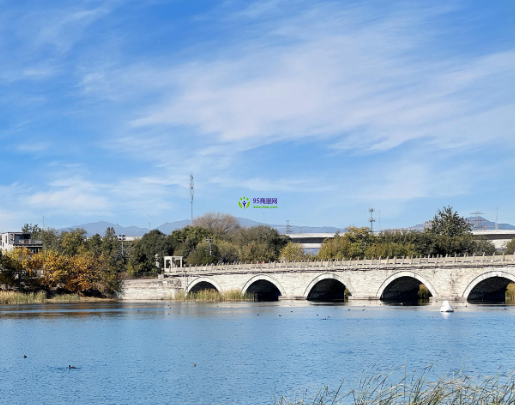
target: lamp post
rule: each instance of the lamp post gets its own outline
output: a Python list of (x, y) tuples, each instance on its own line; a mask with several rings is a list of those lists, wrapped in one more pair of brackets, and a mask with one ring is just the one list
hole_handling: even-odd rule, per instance
[(212, 254), (212, 250), (211, 245), (213, 241), (213, 238), (211, 237), (206, 237), (206, 243), (210, 244), (209, 245), (210, 250), (209, 251), (210, 257)]
[(124, 242), (126, 239), (126, 235), (122, 234), (118, 236), (118, 238), (122, 243), (122, 261), (123, 263), (124, 255)]

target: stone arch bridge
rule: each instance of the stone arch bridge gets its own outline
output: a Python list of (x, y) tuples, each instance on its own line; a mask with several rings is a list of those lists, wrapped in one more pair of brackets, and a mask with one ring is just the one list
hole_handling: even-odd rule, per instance
[(343, 300), (347, 295), (350, 300), (399, 300), (403, 301), (417, 298), (420, 284), (425, 284), (433, 300), (503, 300), (507, 285), (511, 282), (515, 282), (515, 255), (496, 255), (490, 256), (441, 257), (429, 258), (396, 258), (390, 259), (295, 262), (260, 264), (250, 264), (193, 266), (174, 269), (170, 272), (152, 280), (125, 280), (121, 295), (121, 299), (173, 299), (178, 292), (188, 293), (206, 289), (215, 289), (219, 291), (237, 290), (247, 293), (255, 294), (259, 300), (270, 300), (283, 299), (332, 301)]

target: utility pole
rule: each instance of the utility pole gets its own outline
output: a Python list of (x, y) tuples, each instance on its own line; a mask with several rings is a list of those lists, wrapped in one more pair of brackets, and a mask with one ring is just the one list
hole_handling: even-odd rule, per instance
[(477, 211), (471, 214), (475, 215), (475, 218), (473, 219), (474, 227), (477, 231), (478, 229), (479, 231), (480, 227), (482, 221), (480, 215), (484, 215), (482, 214), (484, 213)]
[(379, 209), (378, 213), (378, 217), (379, 231), (380, 232), (382, 231), (381, 224), (381, 212)]
[(373, 217), (373, 212), (376, 211), (372, 208), (369, 208), (370, 218), (369, 216), (370, 228), (371, 233), (373, 233), (373, 222), (375, 222), (375, 219)]
[(498, 208), (496, 208), (495, 223), (495, 229), (497, 232), (498, 228)]
[(190, 190), (191, 202), (190, 200), (191, 208), (191, 224), (189, 225), (193, 226), (193, 209), (194, 191), (194, 183), (193, 176), (194, 175), (190, 174)]
[(150, 233), (151, 227), (150, 216), (148, 213), (148, 229)]

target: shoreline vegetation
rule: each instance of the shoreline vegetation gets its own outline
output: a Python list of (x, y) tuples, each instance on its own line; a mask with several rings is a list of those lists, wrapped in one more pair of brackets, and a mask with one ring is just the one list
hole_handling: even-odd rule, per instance
[[(0, 251), (0, 284), (2, 288), (28, 294), (36, 294), (40, 291), (56, 291), (88, 297), (113, 298), (122, 290), (123, 280), (150, 277), (155, 278), (164, 271), (164, 256), (180, 256), (185, 266), (217, 264), (291, 262), (313, 260), (373, 259), (393, 257), (463, 255), (491, 255), (495, 253), (495, 247), (492, 242), (473, 235), (471, 224), (450, 207), (443, 207), (429, 223), (424, 231), (402, 230), (385, 230), (376, 234), (368, 227), (347, 226), (344, 233), (337, 232), (333, 237), (324, 240), (318, 253), (307, 253), (299, 243), (293, 242), (289, 235), (279, 233), (277, 229), (263, 225), (248, 228), (242, 227), (233, 215), (211, 212), (195, 218), (192, 225), (176, 230), (167, 235), (155, 229), (134, 240), (121, 240), (113, 228), (107, 228), (104, 236), (97, 234), (88, 237), (86, 230), (80, 228), (63, 232), (52, 229), (41, 229), (38, 225), (24, 224), (22, 232), (30, 235), (31, 239), (41, 242), (41, 249), (18, 248), (7, 251)], [(247, 297), (215, 297), (209, 294), (186, 297), (183, 300), (251, 300)], [(419, 299), (428, 299), (431, 293), (424, 287), (418, 290)], [(506, 246), (505, 253), (515, 253), (515, 238)], [(515, 299), (515, 284), (507, 289), (507, 298)], [(23, 298), (36, 302), (38, 298)]]
[(182, 291), (176, 295), (174, 301), (185, 301), (208, 302), (242, 301), (248, 301), (252, 302), (257, 300), (255, 296), (256, 295), (247, 293), (243, 294), (240, 290), (231, 290), (222, 292), (212, 289), (205, 289), (194, 292), (191, 292), (187, 294)]
[(24, 293), (12, 291), (0, 291), (0, 305), (13, 305), (30, 304), (50, 302), (78, 302), (82, 299), (76, 294), (61, 294), (48, 297), (46, 292), (42, 291), (34, 293)]
[(392, 405), (475, 405), (479, 404), (490, 405), (515, 405), (515, 378), (514, 373), (501, 373), (490, 377), (469, 375), (461, 372), (455, 373), (450, 377), (442, 377), (436, 381), (427, 378), (430, 367), (419, 373), (408, 375), (404, 372), (404, 376), (395, 381), (391, 373), (366, 374), (360, 381), (357, 390), (347, 391), (344, 387), (344, 380), (336, 390), (331, 390), (327, 387), (322, 388), (313, 396), (309, 397), (304, 393), (301, 398), (290, 399), (283, 396), (274, 399), (274, 405), (361, 405), (371, 404)]

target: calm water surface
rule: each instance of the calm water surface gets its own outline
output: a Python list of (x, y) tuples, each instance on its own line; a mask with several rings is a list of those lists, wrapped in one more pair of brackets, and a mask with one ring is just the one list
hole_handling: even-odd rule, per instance
[[(274, 395), (300, 396), (306, 390), (311, 393), (326, 385), (336, 388), (343, 378), (347, 389), (355, 388), (363, 369), (369, 370), (379, 362), (378, 368), (407, 365), (410, 369), (433, 365), (430, 375), (435, 378), (463, 369), (471, 373), (494, 374), (501, 365), (504, 370), (515, 370), (515, 307), (459, 305), (454, 314), (441, 315), (438, 306), (406, 307), (363, 303), (366, 307), (343, 305), (318, 305), (302, 302), (206, 304), (190, 303), (112, 303), (53, 304), (0, 307), (0, 404), (7, 404), (257, 404), (272, 404)], [(69, 371), (68, 364), (78, 368)]]

